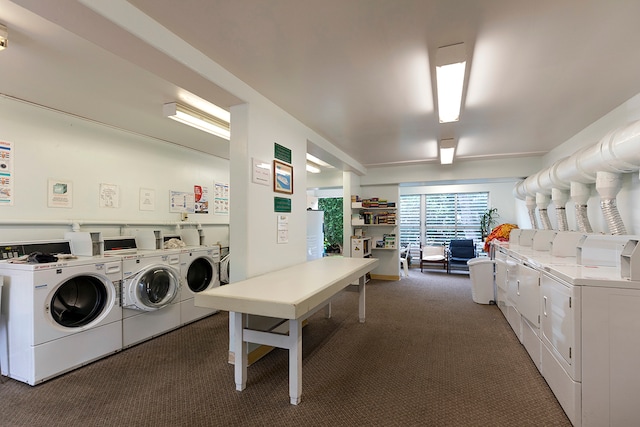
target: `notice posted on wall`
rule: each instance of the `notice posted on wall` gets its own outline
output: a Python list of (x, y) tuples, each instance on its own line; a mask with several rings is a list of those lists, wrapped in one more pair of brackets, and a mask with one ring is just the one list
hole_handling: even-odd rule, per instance
[(193, 193), (176, 191), (170, 190), (170, 212), (183, 213), (195, 213), (195, 194)]
[(288, 237), (289, 233), (289, 219), (288, 215), (277, 215), (277, 244), (284, 244), (288, 243), (289, 239)]
[(209, 213), (209, 194), (208, 187), (198, 185), (194, 185), (194, 214), (205, 214)]
[(0, 141), (0, 205), (11, 206), (13, 205), (14, 196), (13, 189), (13, 142)]
[(119, 185), (102, 183), (101, 182), (99, 192), (99, 206), (102, 208), (119, 208), (120, 194)]
[(47, 203), (48, 207), (57, 208), (73, 208), (72, 199), (73, 201), (72, 182), (54, 179), (48, 179), (48, 201)]
[(229, 184), (216, 182), (214, 184), (214, 215), (229, 215), (229, 192), (230, 194)]
[(139, 209), (142, 211), (155, 211), (155, 190), (146, 188), (140, 188), (139, 197)]

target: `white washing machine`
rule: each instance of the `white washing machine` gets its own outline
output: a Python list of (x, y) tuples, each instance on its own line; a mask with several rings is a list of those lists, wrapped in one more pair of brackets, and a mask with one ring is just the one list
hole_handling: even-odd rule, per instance
[(75, 259), (41, 263), (11, 263), (8, 259), (36, 252), (48, 254), (70, 253), (69, 241), (52, 241), (3, 244), (0, 248), (0, 276), (4, 276), (2, 305), (0, 320), (0, 365), (3, 375), (34, 385), (108, 355), (122, 350), (122, 310), (120, 304), (120, 290), (122, 271), (120, 260), (106, 257), (79, 257)]
[(195, 294), (220, 285), (219, 276), (220, 250), (218, 245), (209, 247), (203, 246), (189, 247), (182, 249), (180, 257), (181, 277), (180, 308), (181, 325), (189, 323), (217, 312), (217, 310), (195, 306), (194, 301)]
[(118, 256), (122, 261), (123, 278), (122, 283), (122, 347), (126, 348), (174, 329), (180, 327), (180, 307), (179, 303), (180, 283), (180, 250), (136, 250), (135, 238), (104, 239), (105, 252), (106, 256)]

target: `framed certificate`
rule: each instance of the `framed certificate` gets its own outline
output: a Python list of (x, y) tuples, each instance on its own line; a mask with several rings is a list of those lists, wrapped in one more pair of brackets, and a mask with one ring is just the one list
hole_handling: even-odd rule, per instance
[(273, 164), (274, 177), (273, 182), (273, 190), (276, 192), (288, 194), (293, 194), (293, 168), (292, 166), (274, 159)]

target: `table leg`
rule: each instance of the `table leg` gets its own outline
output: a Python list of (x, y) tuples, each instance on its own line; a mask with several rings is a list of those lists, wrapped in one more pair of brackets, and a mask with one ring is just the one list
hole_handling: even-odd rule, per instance
[(332, 315), (332, 309), (331, 300), (325, 307), (325, 318), (330, 319)]
[(365, 290), (366, 276), (361, 276), (359, 279), (358, 289), (359, 291), (359, 319), (360, 323), (365, 323), (365, 310), (366, 306), (365, 295)]
[(246, 314), (235, 312), (230, 313), (234, 318), (234, 339), (233, 343), (234, 359), (234, 369), (236, 388), (237, 391), (241, 391), (245, 389), (246, 385), (248, 356), (247, 355), (247, 344), (244, 340), (243, 335), (243, 331), (245, 324)]
[(290, 340), (289, 355), (289, 391), (291, 404), (297, 405), (301, 401), (302, 387), (302, 322), (295, 320), (289, 320), (289, 336)]

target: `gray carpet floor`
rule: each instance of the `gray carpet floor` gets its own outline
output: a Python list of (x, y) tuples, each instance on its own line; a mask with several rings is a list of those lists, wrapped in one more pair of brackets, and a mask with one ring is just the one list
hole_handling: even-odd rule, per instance
[(290, 405), (288, 395), (288, 353), (278, 348), (249, 368), (247, 389), (242, 392), (235, 391), (232, 366), (227, 363), (228, 341), (228, 314), (222, 312), (113, 355), (34, 387), (4, 377), (0, 387), (0, 426), (300, 426), (571, 426), (552, 393), (496, 306), (474, 304), (471, 298), (470, 280), (467, 275), (411, 270), (409, 277), (396, 282), (372, 281), (367, 285), (367, 322), (358, 323), (357, 292), (343, 292), (333, 301), (333, 318), (325, 319), (322, 311), (312, 317), (303, 332), (303, 397), (299, 406)]

